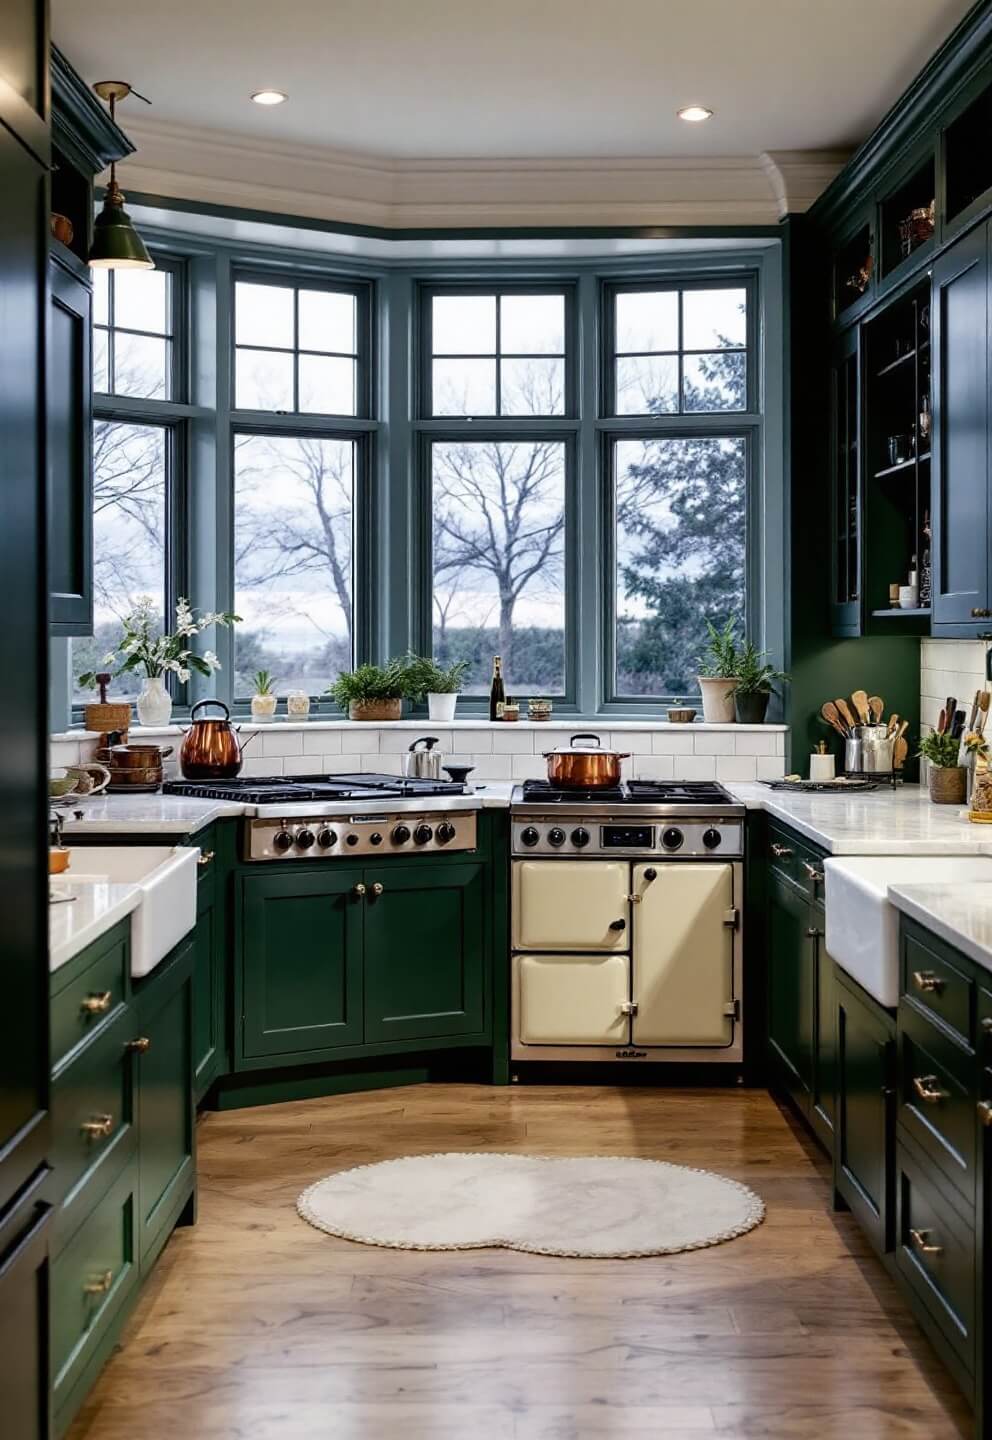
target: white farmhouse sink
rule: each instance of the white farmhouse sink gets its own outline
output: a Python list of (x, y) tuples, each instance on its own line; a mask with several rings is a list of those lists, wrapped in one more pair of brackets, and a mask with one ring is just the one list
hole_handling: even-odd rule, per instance
[(198, 848), (179, 846), (148, 846), (94, 847), (71, 847), (70, 867), (59, 879), (77, 885), (135, 885), (140, 892), (140, 902), (131, 915), (131, 975), (136, 978), (147, 975), (195, 925), (197, 905), (197, 862), (200, 852)]
[(824, 861), (826, 925), (825, 944), (834, 961), (885, 1007), (896, 1007), (899, 995), (899, 964), (898, 953), (899, 913), (888, 899), (888, 886), (992, 880), (992, 857), (936, 856), (829, 857)]

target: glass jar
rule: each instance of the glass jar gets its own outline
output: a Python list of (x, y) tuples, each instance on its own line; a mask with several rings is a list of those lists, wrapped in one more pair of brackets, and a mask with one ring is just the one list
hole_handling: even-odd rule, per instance
[(310, 697), (303, 690), (293, 690), (288, 692), (286, 704), (288, 719), (306, 719), (309, 715), (311, 704)]

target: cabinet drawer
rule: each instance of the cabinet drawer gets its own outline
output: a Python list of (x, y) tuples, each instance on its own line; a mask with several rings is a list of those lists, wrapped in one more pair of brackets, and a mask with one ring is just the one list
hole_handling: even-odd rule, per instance
[(213, 826), (195, 833), (189, 843), (197, 846), (201, 851), (197, 865), (197, 879), (198, 905), (212, 903), (215, 887), (217, 835)]
[(110, 1323), (137, 1282), (136, 1243), (137, 1164), (133, 1161), (54, 1262), (52, 1278), (52, 1344), (53, 1396), (56, 1413), (66, 1404), (74, 1387), (100, 1343)]
[(915, 1006), (934, 1017), (968, 1045), (973, 1045), (975, 1040), (974, 1026), (975, 986), (970, 977), (957, 967), (942, 948), (925, 944), (915, 930), (907, 930), (903, 932), (901, 950), (902, 992)]
[(126, 925), (108, 946), (78, 975), (51, 997), (51, 1059), (53, 1070), (57, 1071), (62, 1063), (95, 1036), (125, 1000), (127, 988), (129, 929)]
[(59, 1075), (52, 1088), (52, 1142), (57, 1191), (61, 1206), (56, 1226), (59, 1239), (71, 1234), (90, 1206), (93, 1192), (91, 1185), (100, 1174), (109, 1177), (134, 1149), (132, 1066), (128, 1043), (133, 1037), (135, 1024), (130, 1007), (124, 1007), (113, 1021)]
[(970, 1208), (975, 1202), (976, 1140), (977, 1130), (973, 1081), (959, 1077), (959, 1062), (952, 1042), (922, 1017), (904, 1007), (899, 1017), (900, 1087), (899, 1121), (938, 1170), (957, 1190)]
[(810, 899), (821, 899), (823, 892), (823, 857), (817, 849), (803, 842), (790, 832), (773, 826), (769, 829), (768, 856), (770, 867), (781, 876), (790, 880), (806, 892)]
[(975, 1364), (976, 1252), (974, 1235), (902, 1143), (897, 1150), (898, 1188), (898, 1233), (895, 1265), (922, 1304), (925, 1314), (938, 1338), (950, 1346), (970, 1376)]

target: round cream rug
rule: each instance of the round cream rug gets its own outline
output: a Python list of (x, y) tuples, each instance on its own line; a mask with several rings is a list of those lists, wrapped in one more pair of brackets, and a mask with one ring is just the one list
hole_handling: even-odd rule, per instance
[(362, 1243), (392, 1248), (449, 1250), (498, 1246), (536, 1253), (575, 1257), (616, 1258), (675, 1253), (715, 1245), (742, 1235), (759, 1224), (765, 1214), (762, 1200), (746, 1186), (712, 1173), (658, 1161), (618, 1157), (555, 1158), (483, 1153), (444, 1153), (396, 1159), (334, 1173), (309, 1187), (296, 1202), (300, 1216), (326, 1233)]

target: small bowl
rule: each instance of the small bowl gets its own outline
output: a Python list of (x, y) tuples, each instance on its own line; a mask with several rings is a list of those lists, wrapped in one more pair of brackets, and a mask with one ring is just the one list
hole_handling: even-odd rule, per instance
[(465, 783), (469, 775), (473, 772), (476, 767), (472, 766), (452, 765), (445, 765), (442, 767), (453, 783)]
[(678, 708), (670, 708), (667, 713), (667, 718), (669, 723), (678, 724), (689, 724), (693, 722), (697, 714), (697, 709), (686, 707), (680, 707)]
[(70, 793), (77, 787), (79, 779), (78, 775), (64, 773), (60, 774), (51, 774), (49, 780), (49, 793), (51, 797), (61, 797)]

